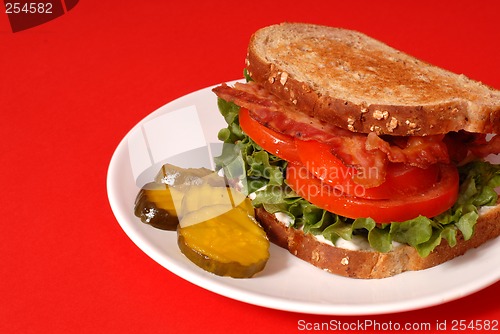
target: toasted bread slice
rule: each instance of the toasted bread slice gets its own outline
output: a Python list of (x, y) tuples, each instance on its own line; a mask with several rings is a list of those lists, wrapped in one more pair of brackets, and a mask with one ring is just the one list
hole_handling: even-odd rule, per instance
[(500, 203), (496, 206), (486, 211), (482, 212), (475, 227), (475, 232), (472, 238), (466, 241), (459, 232), (457, 236), (457, 243), (455, 247), (450, 247), (446, 241), (442, 241), (427, 257), (422, 258), (413, 247), (406, 245), (399, 245), (389, 252), (385, 253), (368, 250), (353, 250), (337, 247), (321, 241), (311, 234), (306, 234), (301, 230), (286, 226), (276, 219), (275, 215), (269, 213), (262, 208), (256, 208), (256, 217), (266, 232), (270, 241), (284, 248), (297, 257), (331, 273), (353, 278), (370, 279), (390, 277), (406, 271), (414, 271), (426, 269), (443, 263), (463, 254), (470, 249), (478, 247), (487, 241), (500, 235)]
[(297, 23), (284, 23), (260, 29), (252, 37), (248, 46), (247, 69), (251, 77), (278, 96), (289, 101), (305, 112), (321, 120), (355, 132), (397, 135), (429, 135), (461, 130), (482, 133), (500, 133), (500, 92), (481, 83), (426, 63), (358, 32), (337, 28)]

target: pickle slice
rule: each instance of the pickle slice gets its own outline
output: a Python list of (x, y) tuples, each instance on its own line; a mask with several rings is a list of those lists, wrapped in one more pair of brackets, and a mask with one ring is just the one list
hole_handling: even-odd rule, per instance
[[(235, 207), (213, 218), (185, 227), (179, 226), (177, 230), (178, 236), (178, 244), (182, 253), (195, 264), (205, 270), (220, 276), (229, 276), (235, 278), (249, 278), (264, 269), (269, 257), (269, 241), (265, 233), (256, 220), (240, 207)], [(196, 212), (189, 213), (183, 218), (197, 220), (203, 215), (212, 216), (215, 211), (219, 210), (221, 205), (203, 207)], [(190, 218), (191, 215), (198, 215), (198, 217)]]
[(225, 180), (212, 170), (205, 168), (183, 168), (169, 164), (164, 164), (156, 176), (154, 182), (176, 187), (180, 189), (191, 186), (206, 183), (216, 186), (217, 185), (225, 185)]
[(136, 198), (134, 212), (136, 216), (140, 218), (142, 222), (163, 230), (176, 230), (179, 220), (176, 208), (180, 208), (182, 203), (183, 193), (175, 188), (162, 184), (152, 182), (145, 185), (139, 192)]
[(146, 184), (139, 192), (136, 198), (134, 213), (142, 222), (157, 228), (167, 230), (177, 230), (178, 244), (181, 251), (188, 259), (203, 269), (220, 276), (228, 276), (236, 278), (249, 278), (264, 269), (269, 257), (269, 241), (264, 231), (254, 217), (254, 208), (250, 199), (243, 194), (228, 186), (225, 179), (214, 172), (204, 168), (193, 168), (185, 169), (167, 164), (162, 167), (153, 182)]
[(155, 181), (147, 184), (140, 190), (136, 198), (135, 203), (134, 214), (141, 219), (142, 222), (163, 230), (176, 230), (181, 212), (182, 200), (186, 191), (191, 187), (197, 187), (206, 184), (218, 185), (225, 188), (225, 180), (214, 172), (205, 168), (189, 168), (185, 169), (169, 164), (164, 164), (156, 176)]
[[(214, 187), (208, 184), (203, 184), (190, 187), (186, 192), (182, 202), (181, 216), (184, 216), (189, 213), (197, 211), (206, 206), (215, 206), (222, 205), (230, 208), (235, 207), (240, 207), (246, 210), (250, 215), (254, 216), (254, 209), (251, 203), (251, 200), (241, 193), (230, 187)], [(212, 217), (205, 217), (208, 219)], [(224, 212), (223, 210), (220, 214)]]
[(180, 228), (184, 228), (188, 227), (192, 225), (199, 224), (222, 215), (233, 209), (232, 205), (219, 204), (215, 204), (217, 205), (206, 206), (190, 212), (181, 217), (179, 223)]

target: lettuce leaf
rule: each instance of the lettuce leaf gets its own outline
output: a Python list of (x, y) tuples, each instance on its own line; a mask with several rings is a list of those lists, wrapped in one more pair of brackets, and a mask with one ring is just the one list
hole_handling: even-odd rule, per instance
[(450, 209), (436, 217), (430, 218), (420, 216), (407, 221), (388, 224), (378, 224), (371, 218), (352, 219), (340, 216), (324, 210), (302, 198), (287, 186), (283, 175), (286, 168), (287, 162), (265, 151), (244, 133), (240, 128), (238, 118), (239, 107), (232, 103), (219, 99), (218, 106), (221, 113), (228, 124), (227, 128), (220, 130), (218, 138), (225, 143), (221, 155), (214, 159), (218, 169), (222, 168), (227, 178), (241, 183), (245, 194), (253, 194), (253, 204), (256, 208), (262, 206), (270, 213), (282, 212), (292, 218), (292, 226), (315, 235), (321, 235), (334, 244), (340, 238), (350, 241), (355, 234), (366, 237), (371, 247), (380, 252), (389, 252), (395, 243), (403, 243), (414, 247), (422, 257), (425, 257), (444, 240), (453, 248), (456, 244), (457, 233), (461, 233), (467, 241), (472, 237), (479, 214), (480, 207), (496, 204), (498, 197), (495, 188), (500, 186), (500, 165), (493, 165), (484, 161), (474, 161), (459, 167), (460, 179), (460, 187), (458, 200)]

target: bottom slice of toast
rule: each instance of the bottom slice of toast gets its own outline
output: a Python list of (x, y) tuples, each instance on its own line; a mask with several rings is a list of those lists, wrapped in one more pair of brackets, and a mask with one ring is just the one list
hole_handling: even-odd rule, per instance
[(473, 237), (465, 241), (461, 233), (457, 233), (457, 243), (455, 247), (450, 247), (444, 239), (427, 257), (422, 258), (414, 248), (408, 245), (400, 245), (395, 247), (389, 252), (383, 253), (372, 250), (354, 250), (337, 247), (319, 240), (313, 235), (283, 224), (274, 215), (261, 208), (256, 208), (256, 217), (266, 232), (270, 241), (284, 248), (297, 257), (317, 267), (332, 273), (353, 278), (369, 279), (390, 277), (406, 271), (416, 271), (436, 266), (463, 254), (470, 249), (478, 247), (487, 241), (500, 235), (500, 204), (482, 212), (476, 224)]

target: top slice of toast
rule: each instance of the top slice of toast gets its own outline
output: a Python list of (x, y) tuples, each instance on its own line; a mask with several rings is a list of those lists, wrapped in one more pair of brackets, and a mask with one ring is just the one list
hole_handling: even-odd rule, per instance
[(252, 37), (248, 48), (247, 69), (252, 78), (278, 96), (289, 101), (304, 112), (321, 120), (355, 132), (395, 135), (430, 135), (462, 130), (480, 133), (500, 133), (500, 92), (481, 83), (421, 61), (361, 33), (344, 29), (300, 23), (284, 23), (259, 29)]

